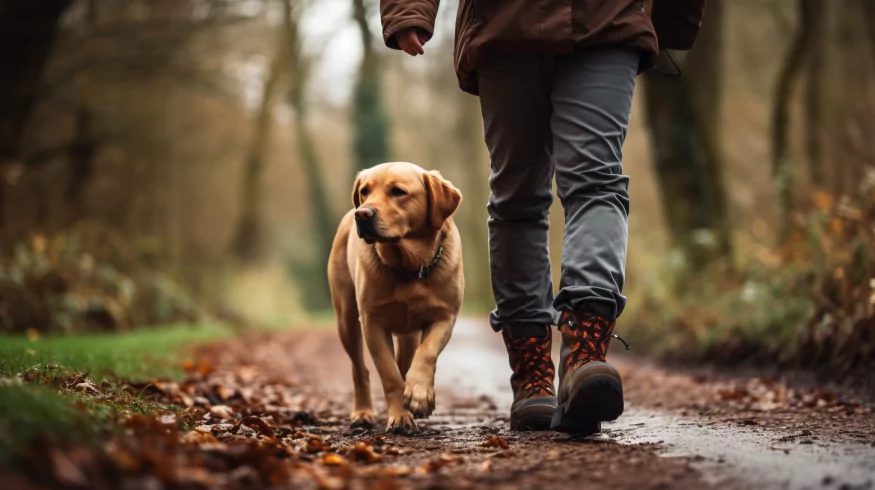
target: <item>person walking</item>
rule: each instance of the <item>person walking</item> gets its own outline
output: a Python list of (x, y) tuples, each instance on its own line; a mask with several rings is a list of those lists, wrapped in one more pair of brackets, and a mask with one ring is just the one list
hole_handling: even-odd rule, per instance
[[(488, 227), (491, 277), (496, 306), (489, 316), (493, 329), (503, 335), (512, 370), (511, 383), (514, 395), (510, 418), (511, 430), (554, 430), (577, 434), (597, 433), (601, 422), (617, 419), (623, 412), (622, 379), (605, 359), (616, 322), (627, 302), (623, 292), (628, 235), (629, 179), (622, 172), (622, 148), (627, 131), (637, 75), (653, 67), (662, 49), (690, 49), (699, 31), (705, 0), (459, 0), (453, 61), (461, 90), (479, 97), (491, 165)], [(434, 30), (439, 0), (380, 0), (384, 44), (413, 56), (421, 55)], [(560, 291), (554, 298), (547, 239), (554, 175), (565, 216)], [(551, 325), (558, 324), (562, 339), (557, 390), (554, 384), (555, 368), (551, 356)]]

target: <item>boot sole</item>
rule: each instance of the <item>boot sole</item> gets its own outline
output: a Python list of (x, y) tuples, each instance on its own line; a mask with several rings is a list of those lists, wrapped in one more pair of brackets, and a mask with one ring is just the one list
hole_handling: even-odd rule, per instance
[(568, 400), (558, 406), (553, 415), (550, 428), (555, 431), (578, 435), (588, 435), (600, 432), (601, 428), (601, 422), (616, 420), (623, 412), (624, 408), (622, 382), (618, 377), (607, 374), (597, 374), (589, 377), (577, 386), (573, 388)]
[(554, 398), (553, 403), (542, 403), (519, 407), (511, 412), (510, 421), (510, 429), (514, 431), (545, 431), (550, 429), (554, 412), (556, 408), (556, 403)]

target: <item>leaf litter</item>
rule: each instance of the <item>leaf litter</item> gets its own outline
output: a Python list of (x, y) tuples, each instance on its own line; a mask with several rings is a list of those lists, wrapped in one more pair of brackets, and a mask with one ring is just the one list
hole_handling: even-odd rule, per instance
[[(607, 488), (709, 487), (683, 458), (660, 458), (654, 445), (624, 445), (603, 441), (572, 441), (553, 433), (509, 433), (506, 417), (491, 400), (453, 398), (455, 394), (443, 394), (442, 401), (451, 413), (433, 415), (421, 435), (384, 434), (381, 430), (351, 430), (347, 426), (352, 393), (330, 389), (349, 380), (336, 366), (348, 362), (335, 338), (322, 334), (318, 350), (294, 335), (255, 335), (200, 348), (183, 365), (186, 374), (183, 380), (158, 379), (140, 382), (112, 378), (96, 384), (85, 374), (66, 377), (45, 372), (23, 373), (24, 381), (45, 383), (59, 390), (116, 407), (113, 418), (121, 430), (108, 432), (100, 445), (55, 445), (36, 441), (11, 476), (0, 466), (0, 478), (25, 478), (29, 488), (220, 489), (281, 488), (343, 489), (350, 488), (454, 488), (555, 486), (572, 488), (585, 477)], [(868, 409), (825, 391), (796, 391), (771, 382), (698, 382), (700, 399), (690, 406), (710, 406), (712, 411), (757, 423), (757, 414), (800, 406), (809, 410), (863, 413)], [(774, 441), (776, 451), (817, 437), (807, 428)], [(315, 351), (324, 352), (316, 359), (308, 354)], [(648, 397), (659, 397), (651, 388)]]

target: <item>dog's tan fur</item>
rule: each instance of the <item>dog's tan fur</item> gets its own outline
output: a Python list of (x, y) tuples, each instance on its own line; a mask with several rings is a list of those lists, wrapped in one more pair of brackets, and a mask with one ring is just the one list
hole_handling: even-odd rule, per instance
[[(461, 193), (437, 172), (427, 171), (411, 163), (396, 162), (383, 164), (361, 172), (355, 182), (352, 197), (355, 208), (367, 206), (376, 210), (377, 228), (384, 239), (371, 244), (358, 237), (353, 209), (342, 219), (332, 247), (328, 268), (329, 281), (341, 340), (352, 362), (355, 392), (352, 419), (354, 425), (373, 425), (375, 421), (370, 391), (369, 374), (363, 358), (362, 333), (381, 380), (388, 408), (388, 429), (416, 429), (414, 417), (426, 417), (435, 409), (434, 378), (437, 358), (449, 340), (461, 305), (464, 288), (461, 241), (452, 216), (461, 201)], [(417, 270), (430, 264), (441, 244), (445, 248), (436, 267), (424, 280), (398, 276), (397, 269)], [(398, 342), (393, 353), (393, 334)], [(399, 196), (399, 188), (408, 194)]]

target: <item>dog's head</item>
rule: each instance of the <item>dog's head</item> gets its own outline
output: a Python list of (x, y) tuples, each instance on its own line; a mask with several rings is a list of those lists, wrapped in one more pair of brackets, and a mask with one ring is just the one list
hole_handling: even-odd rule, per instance
[(361, 172), (357, 177), (352, 194), (358, 235), (368, 243), (383, 242), (397, 242), (406, 237), (439, 231), (446, 221), (457, 209), (462, 199), (461, 193), (437, 171), (427, 171), (413, 164), (404, 162), (382, 164)]

